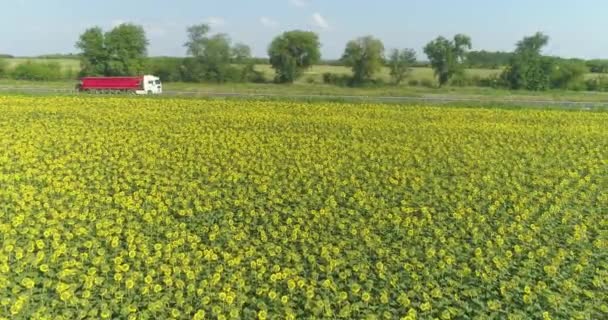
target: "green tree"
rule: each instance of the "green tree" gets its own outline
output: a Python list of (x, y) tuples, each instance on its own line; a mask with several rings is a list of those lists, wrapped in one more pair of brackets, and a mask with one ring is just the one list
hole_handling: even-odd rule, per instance
[(0, 78), (3, 78), (7, 76), (9, 72), (8, 67), (8, 62), (5, 60), (1, 58), (0, 59)]
[(470, 37), (462, 34), (458, 34), (451, 41), (441, 36), (426, 45), (424, 51), (428, 58), (438, 80), (440, 86), (447, 84), (451, 77), (463, 73), (465, 60), (468, 51), (472, 46)]
[(251, 49), (250, 47), (246, 45), (241, 43), (236, 43), (232, 48), (232, 53), (231, 55), (233, 63), (242, 64), (246, 64), (251, 62), (252, 58)]
[(82, 34), (80, 36), (75, 46), (81, 51), (80, 59), (81, 69), (81, 75), (86, 76), (97, 76), (106, 75), (108, 70), (108, 53), (105, 44), (105, 37), (102, 29), (98, 27), (95, 27), (88, 29)]
[(147, 54), (147, 47), (149, 43), (146, 37), (143, 27), (137, 25), (126, 23), (128, 24), (121, 24), (105, 34), (105, 46), (108, 56), (108, 63), (107, 74), (115, 76), (133, 75), (142, 74), (145, 69), (145, 65)]
[(208, 34), (210, 31), (210, 27), (206, 24), (201, 24), (197, 25), (191, 26), (187, 29), (187, 35), (188, 41), (184, 45), (187, 49), (187, 54), (196, 57), (201, 56), (201, 52), (204, 51), (205, 47), (204, 45), (206, 40), (208, 39)]
[[(187, 53), (194, 58), (185, 61), (185, 72), (189, 73), (186, 78), (192, 81), (201, 81), (205, 80), (218, 82), (235, 81), (243, 81), (245, 76), (243, 75), (244, 71), (251, 62), (251, 51), (249, 47), (243, 44), (237, 44), (232, 47), (232, 42), (229, 36), (225, 34), (221, 34), (209, 35), (210, 29), (208, 25), (204, 24), (192, 26), (188, 28), (188, 41), (184, 44), (187, 49)], [(232, 65), (237, 63), (239, 66)], [(253, 69), (252, 65), (249, 69)]]
[(319, 61), (321, 57), (320, 50), (320, 42), (317, 34), (305, 31), (296, 30), (284, 33), (273, 40), (268, 49), (268, 54), (270, 58), (270, 63), (275, 70), (275, 81), (279, 83), (293, 83), (298, 77), (302, 75), (303, 71), (309, 68)]
[(550, 58), (542, 56), (542, 48), (548, 44), (549, 37), (539, 32), (534, 35), (527, 37), (517, 43), (517, 47), (512, 58), (507, 68), (503, 72), (502, 77), (511, 89), (524, 89), (537, 91), (549, 89), (551, 85), (551, 74), (554, 67), (554, 62)]
[(414, 50), (410, 49), (406, 49), (400, 50), (395, 48), (391, 53), (388, 62), (388, 66), (390, 70), (390, 74), (395, 84), (399, 84), (408, 76), (411, 71), (411, 67), (416, 61), (416, 54)]
[(550, 79), (552, 88), (561, 89), (567, 89), (578, 90), (583, 88), (584, 84), (584, 76), (589, 70), (585, 63), (585, 61), (576, 59), (565, 60), (563, 59), (555, 59), (554, 65), (551, 74)]
[(376, 72), (380, 71), (384, 63), (384, 53), (385, 49), (383, 44), (380, 40), (370, 36), (365, 36), (351, 41), (347, 44), (342, 59), (345, 65), (352, 68), (353, 76), (353, 83), (358, 84), (371, 80)]

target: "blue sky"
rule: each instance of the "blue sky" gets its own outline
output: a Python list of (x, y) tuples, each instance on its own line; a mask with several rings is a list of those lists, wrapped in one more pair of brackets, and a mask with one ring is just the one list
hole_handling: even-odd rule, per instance
[(97, 25), (107, 29), (122, 22), (133, 22), (145, 26), (150, 42), (150, 55), (184, 55), (185, 28), (189, 25), (204, 22), (211, 24), (215, 32), (229, 33), (233, 40), (250, 45), (256, 55), (262, 56), (273, 37), (283, 31), (293, 29), (311, 30), (319, 33), (323, 44), (322, 51), (325, 58), (339, 58), (347, 41), (355, 37), (371, 34), (383, 40), (387, 48), (413, 48), (419, 52), (425, 43), (439, 35), (451, 36), (456, 33), (464, 33), (472, 36), (474, 49), (499, 50), (511, 50), (518, 40), (537, 31), (543, 31), (552, 38), (546, 50), (547, 54), (585, 58), (608, 57), (608, 18), (608, 1), (596, 0), (342, 0), (111, 0), (96, 1), (76, 0), (0, 0), (0, 53), (28, 56), (41, 54), (75, 52), (74, 43), (81, 32), (88, 27)]

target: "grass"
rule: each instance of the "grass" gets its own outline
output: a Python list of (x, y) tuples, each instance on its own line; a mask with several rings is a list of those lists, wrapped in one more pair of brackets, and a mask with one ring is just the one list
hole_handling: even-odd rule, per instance
[[(199, 98), (211, 95), (241, 94), (250, 95), (271, 95), (278, 99), (294, 98), (300, 100), (304, 99), (325, 100), (343, 100), (343, 96), (368, 97), (364, 100), (374, 100), (379, 97), (408, 97), (426, 99), (463, 99), (465, 104), (504, 103), (511, 105), (516, 103), (540, 105), (543, 101), (556, 103), (567, 102), (580, 102), (594, 105), (608, 101), (608, 92), (549, 91), (545, 92), (515, 91), (500, 89), (473, 87), (446, 87), (437, 89), (424, 87), (400, 86), (390, 86), (359, 88), (351, 88), (320, 84), (296, 83), (291, 85), (240, 83), (219, 84), (211, 83), (164, 83), (165, 92), (181, 92), (185, 95)], [(57, 94), (52, 90), (72, 90), (76, 81), (41, 82), (23, 81), (0, 79), (0, 93), (21, 92), (25, 89), (50, 90), (52, 94)]]

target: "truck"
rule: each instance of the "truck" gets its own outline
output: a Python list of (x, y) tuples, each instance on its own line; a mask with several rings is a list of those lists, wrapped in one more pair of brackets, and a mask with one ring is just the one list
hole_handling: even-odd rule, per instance
[(162, 83), (159, 77), (151, 75), (142, 75), (144, 76), (120, 77), (87, 77), (81, 78), (76, 88), (79, 92), (100, 93), (128, 93), (141, 95), (152, 94), (162, 94)]

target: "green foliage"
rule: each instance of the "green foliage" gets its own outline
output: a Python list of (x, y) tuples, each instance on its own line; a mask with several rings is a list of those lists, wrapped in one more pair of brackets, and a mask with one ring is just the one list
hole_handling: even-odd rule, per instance
[(459, 34), (451, 41), (441, 36), (426, 45), (424, 51), (427, 56), (436, 75), (440, 86), (447, 84), (450, 79), (455, 75), (462, 73), (464, 69), (464, 64), (467, 52), (472, 47), (471, 40), (467, 35)]
[(221, 34), (209, 35), (210, 27), (204, 24), (192, 26), (188, 28), (188, 40), (184, 45), (187, 49), (187, 53), (194, 58), (184, 60), (183, 76), (185, 80), (194, 82), (211, 81), (220, 83), (232, 81), (248, 81), (254, 71), (250, 48), (243, 44), (237, 44), (232, 47), (232, 42), (229, 36), (225, 34)]
[(320, 44), (318, 35), (312, 32), (295, 30), (286, 32), (274, 39), (268, 49), (268, 54), (270, 58), (270, 63), (275, 70), (275, 81), (279, 83), (292, 83), (302, 75), (303, 71), (309, 68), (320, 61), (321, 56), (320, 49)]
[(108, 56), (108, 64), (107, 75), (118, 76), (138, 75), (142, 74), (145, 69), (145, 59), (147, 55), (147, 49), (148, 43), (143, 27), (132, 24), (121, 24), (113, 29), (105, 35), (105, 46)]
[(81, 50), (81, 75), (86, 76), (120, 76), (139, 75), (144, 72), (147, 53), (148, 40), (146, 38), (144, 29), (140, 26), (132, 24), (121, 24), (110, 31), (104, 34), (102, 29), (98, 27), (87, 29), (80, 37), (75, 47)]
[(340, 86), (346, 86), (351, 84), (352, 80), (352, 79), (349, 75), (343, 74), (339, 74), (328, 72), (324, 73), (323, 73), (322, 77), (323, 79), (323, 83), (328, 84)]
[(466, 66), (469, 68), (497, 69), (508, 64), (510, 60), (514, 53), (508, 52), (493, 52), (482, 50), (480, 51), (471, 51), (467, 53), (466, 60)]
[(550, 79), (552, 88), (557, 89), (562, 89), (581, 90), (585, 87), (584, 80), (584, 76), (588, 71), (588, 69), (584, 62), (580, 60), (560, 60), (555, 61)]
[(9, 71), (8, 66), (8, 62), (5, 60), (0, 58), (0, 78), (4, 78), (8, 75)]
[(390, 72), (390, 74), (395, 84), (399, 84), (410, 74), (412, 65), (416, 63), (416, 52), (412, 49), (406, 49), (400, 50), (395, 48), (391, 53), (389, 58), (387, 62)]
[(346, 66), (351, 67), (353, 75), (353, 84), (362, 84), (368, 82), (373, 79), (374, 74), (381, 70), (384, 64), (384, 46), (382, 41), (371, 36), (365, 36), (351, 41), (347, 44), (343, 55), (342, 60)]
[(608, 92), (608, 76), (602, 75), (601, 76), (589, 79), (585, 81), (585, 86), (588, 91), (593, 91)]
[(81, 52), (81, 75), (86, 76), (102, 76), (108, 74), (108, 61), (109, 55), (106, 48), (104, 34), (102, 29), (98, 27), (94, 27), (86, 30), (83, 34), (81, 34), (77, 43), (76, 46)]
[(543, 47), (547, 45), (549, 37), (539, 32), (532, 36), (525, 38), (517, 43), (517, 48), (508, 66), (503, 73), (503, 79), (511, 89), (523, 89), (537, 91), (546, 90), (551, 87), (551, 76), (554, 67), (554, 63), (553, 59), (542, 56), (541, 51)]
[(435, 88), (436, 86), (434, 82), (432, 80), (428, 79), (425, 78), (425, 79), (420, 80), (420, 84), (422, 87), (431, 88)]
[(55, 62), (39, 62), (27, 61), (18, 65), (10, 72), (11, 78), (18, 80), (45, 81), (53, 81), (58, 80), (65, 79), (65, 75), (62, 72), (60, 64)]
[(590, 60), (586, 61), (586, 64), (590, 71), (590, 72), (595, 73), (608, 73), (608, 60), (596, 59), (594, 60)]
[(146, 73), (155, 75), (159, 77), (163, 82), (178, 82), (183, 80), (180, 70), (184, 60), (183, 58), (167, 57), (156, 57), (154, 58), (148, 58), (146, 65)]

